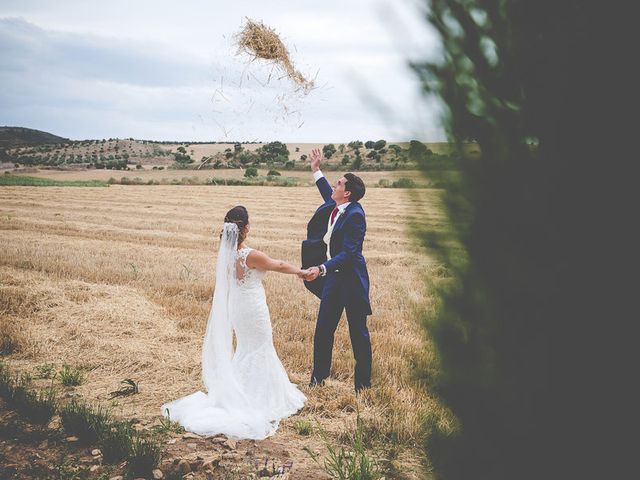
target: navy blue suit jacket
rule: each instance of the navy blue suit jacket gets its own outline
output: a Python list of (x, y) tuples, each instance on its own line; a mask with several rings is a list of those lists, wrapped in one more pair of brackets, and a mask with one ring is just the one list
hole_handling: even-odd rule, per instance
[(327, 260), (326, 247), (323, 238), (327, 231), (329, 216), (337, 204), (331, 199), (332, 189), (327, 180), (323, 177), (315, 182), (325, 202), (316, 211), (307, 226), (307, 238), (302, 244), (302, 264), (304, 268), (320, 264), (324, 264), (327, 270), (327, 276), (318, 278), (312, 282), (305, 282), (306, 287), (320, 298), (327, 294), (334, 288), (342, 288), (347, 290), (348, 297), (359, 301), (367, 313), (371, 314), (369, 295), (369, 278), (365, 260), (362, 254), (363, 243), (366, 232), (366, 222), (364, 210), (360, 204), (356, 202), (350, 203), (335, 221), (330, 242), (331, 259)]

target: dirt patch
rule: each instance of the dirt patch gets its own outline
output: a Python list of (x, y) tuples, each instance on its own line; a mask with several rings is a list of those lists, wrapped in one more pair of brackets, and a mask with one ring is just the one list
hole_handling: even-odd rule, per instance
[[(164, 448), (159, 468), (165, 478), (170, 477), (178, 478), (184, 475), (194, 479), (229, 478), (292, 478), (322, 480), (330, 478), (299, 448), (292, 448), (291, 439), (269, 439), (259, 442), (249, 440), (235, 441), (222, 435), (205, 438), (190, 433), (170, 435), (162, 439)], [(60, 427), (56, 416), (46, 428), (35, 427), (25, 422), (0, 399), (0, 478), (6, 479), (15, 478), (30, 480), (49, 478), (110, 478), (128, 473), (126, 462), (115, 465), (104, 464), (101, 454), (95, 445), (81, 445), (76, 438), (66, 436)], [(311, 450), (320, 451), (323, 447), (317, 439), (307, 445)], [(138, 429), (149, 429), (149, 425), (137, 424)]]

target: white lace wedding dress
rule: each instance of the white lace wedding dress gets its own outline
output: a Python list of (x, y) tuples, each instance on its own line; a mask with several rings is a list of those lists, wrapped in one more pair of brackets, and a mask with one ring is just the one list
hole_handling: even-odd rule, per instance
[[(263, 439), (275, 433), (280, 420), (293, 414), (303, 407), (306, 398), (290, 380), (273, 346), (271, 322), (262, 281), (265, 272), (247, 267), (246, 260), (251, 248), (239, 249), (229, 253), (229, 287), (225, 293), (220, 276), (221, 262), (219, 256), (216, 289), (203, 349), (203, 379), (209, 393), (200, 391), (161, 406), (163, 415), (179, 423), (188, 431), (203, 435), (223, 434), (240, 439)], [(220, 309), (227, 301), (227, 318), (220, 319)], [(231, 346), (231, 328), (236, 335), (236, 350)]]

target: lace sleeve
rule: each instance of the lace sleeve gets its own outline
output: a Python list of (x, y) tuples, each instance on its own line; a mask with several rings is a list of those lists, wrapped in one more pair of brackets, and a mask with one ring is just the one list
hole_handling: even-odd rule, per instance
[(252, 249), (247, 247), (242, 249), (237, 252), (236, 275), (238, 282), (243, 283), (249, 268), (246, 263), (247, 257), (252, 250)]
[(238, 256), (240, 264), (243, 268), (245, 270), (249, 269), (248, 268), (246, 264), (246, 262), (248, 255), (252, 250), (251, 248), (247, 247), (238, 251)]

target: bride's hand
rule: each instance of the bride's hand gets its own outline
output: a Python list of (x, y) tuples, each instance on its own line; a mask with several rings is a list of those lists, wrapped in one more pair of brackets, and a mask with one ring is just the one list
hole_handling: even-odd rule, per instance
[(320, 271), (318, 267), (311, 267), (306, 270), (306, 275), (302, 278), (306, 281), (314, 281), (319, 275)]
[(299, 273), (297, 274), (298, 278), (299, 278), (304, 280), (306, 276), (308, 276), (310, 272), (309, 271), (308, 269), (301, 269)]

